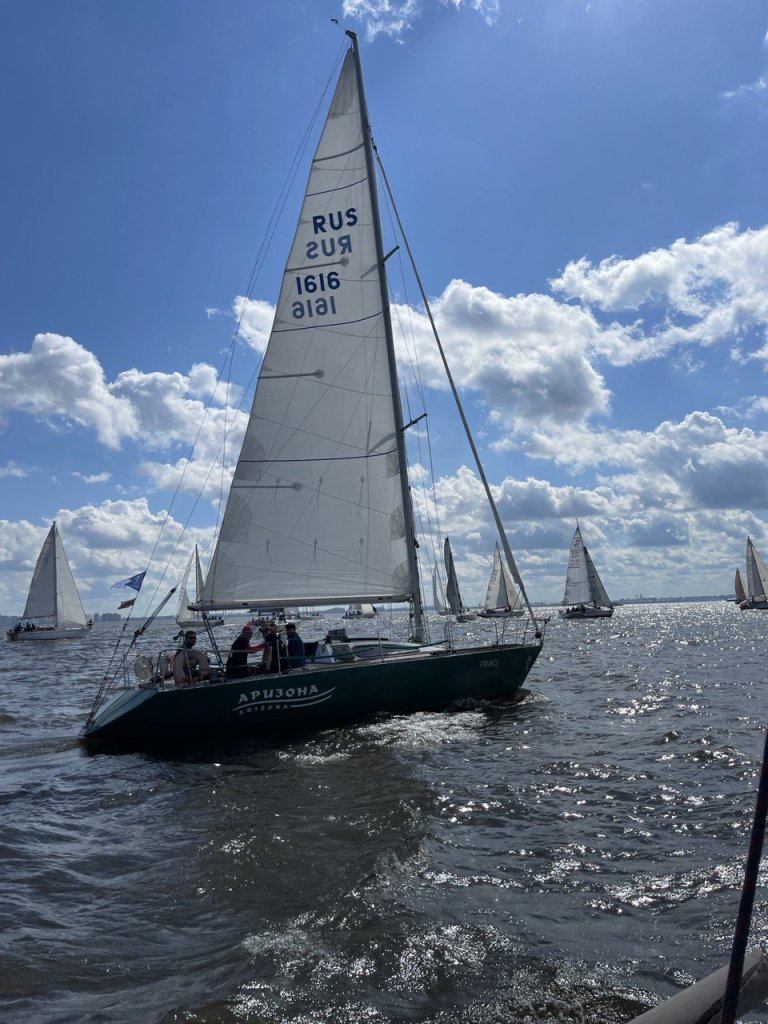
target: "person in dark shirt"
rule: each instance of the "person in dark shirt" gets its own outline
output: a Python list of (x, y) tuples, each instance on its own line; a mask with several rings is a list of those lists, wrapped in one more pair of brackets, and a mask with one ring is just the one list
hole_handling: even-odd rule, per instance
[(292, 669), (304, 667), (306, 662), (304, 642), (298, 633), (295, 623), (291, 622), (287, 622), (285, 626), (287, 641), (287, 647), (289, 664)]
[(260, 627), (264, 646), (261, 668), (262, 672), (271, 674), (289, 670), (288, 653), (283, 642), (279, 639), (275, 622), (264, 624)]
[(226, 675), (230, 678), (249, 676), (252, 672), (248, 665), (248, 654), (262, 649), (262, 644), (251, 645), (253, 629), (247, 623), (232, 643), (231, 650), (226, 665)]

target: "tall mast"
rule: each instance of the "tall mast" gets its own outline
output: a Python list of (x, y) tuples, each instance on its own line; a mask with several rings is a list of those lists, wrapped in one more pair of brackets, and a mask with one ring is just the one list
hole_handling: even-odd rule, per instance
[(414, 608), (414, 637), (423, 642), (426, 638), (425, 617), (420, 588), (413, 510), (407, 470), (407, 458), (396, 360), (387, 286), (384, 271), (385, 258), (382, 237), (377, 193), (375, 165), (369, 120), (356, 33), (346, 29), (346, 34), (351, 40), (358, 87), (366, 163), (370, 191), (377, 262), (379, 267), (379, 279), (389, 371), (394, 408), (397, 450), (401, 469), (400, 477), (402, 492), (408, 562)]
[(58, 628), (58, 592), (57, 594), (58, 581), (57, 577), (58, 571), (57, 546), (57, 535), (56, 522), (54, 521), (52, 529), (53, 531), (53, 575), (54, 623), (54, 628)]

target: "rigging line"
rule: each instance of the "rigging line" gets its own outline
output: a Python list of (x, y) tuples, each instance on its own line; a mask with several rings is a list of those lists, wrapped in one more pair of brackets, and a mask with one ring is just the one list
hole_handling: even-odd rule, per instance
[(386, 189), (389, 194), (402, 238), (408, 254), (434, 336), (460, 417), (486, 494), (509, 567), (524, 599), (531, 621), (535, 623), (536, 619), (510, 547), (506, 534), (473, 438), (463, 408), (439, 335), (423, 285), (388, 182), (387, 176), (377, 152), (374, 147), (375, 156), (379, 166)]
[[(398, 244), (397, 248), (401, 282), (403, 290), (403, 300), (408, 313), (408, 332), (401, 325), (402, 335), (417, 386), (418, 391), (423, 407), (426, 406), (424, 387), (413, 325), (412, 308), (409, 297), (407, 280), (404, 268), (404, 262), (402, 252)], [(394, 237), (399, 237), (397, 227), (393, 215), (386, 179), (384, 179), (384, 198), (391, 229)], [(398, 303), (396, 309), (398, 323), (402, 325), (402, 320)], [(381, 162), (377, 151), (377, 160), (381, 171)], [(388, 272), (385, 267), (385, 272), (389, 286)], [(393, 295), (393, 291), (390, 287), (390, 294)], [(408, 342), (410, 337), (410, 347)]]
[(255, 259), (246, 293), (250, 299), (259, 274), (297, 175), (302, 166), (304, 157), (314, 128), (330, 88), (337, 76), (338, 68), (346, 52), (346, 44), (344, 44), (337, 54), (321, 94), (304, 130), (298, 144), (269, 219), (265, 233)]
[[(246, 293), (247, 299), (251, 299), (256, 283), (308, 145), (312, 130), (318, 119), (319, 113), (347, 48), (345, 42), (340, 48), (320, 97), (311, 115), (290, 165), (272, 212), (249, 277)], [(147, 572), (152, 563), (180, 492), (205, 423), (222, 381), (225, 385), (224, 416), (229, 405), (233, 356), (237, 341), (240, 336), (247, 305), (242, 303), (232, 338), (215, 385), (207, 402), (203, 416), (189, 451), (187, 459), (158, 532), (147, 563)], [(178, 540), (164, 567), (160, 580), (154, 590), (151, 601), (155, 599), (202, 494), (201, 489), (185, 522)], [(215, 530), (218, 531), (224, 490), (225, 444), (232, 427), (226, 428), (226, 417), (224, 440), (218, 451), (222, 453), (221, 467), (222, 472), (219, 490), (219, 503)], [(236, 411), (241, 411), (244, 401), (255, 375), (254, 370)], [(217, 463), (212, 462), (205, 479), (206, 484)], [(130, 620), (134, 610), (133, 605), (126, 617), (126, 625)], [(229, 376), (224, 376), (229, 363)], [(111, 669), (113, 657), (106, 671)]]
[[(402, 253), (398, 245), (398, 263), (405, 307), (407, 311), (407, 331), (400, 310), (401, 303), (395, 304), (395, 313), (422, 408), (426, 409), (426, 394), (415, 336), (412, 311)], [(439, 550), (440, 528), (431, 440), (430, 424), (427, 419), (425, 431), (429, 458), (431, 489), (435, 512), (435, 529), (433, 529), (428, 488), (423, 484), (421, 490), (424, 497), (427, 529), (422, 531), (428, 536), (433, 563), (438, 564), (441, 557)], [(391, 230), (395, 238), (399, 237), (387, 187), (384, 187), (383, 193)], [(416, 441), (419, 460), (423, 465), (422, 450), (422, 439), (419, 432)], [(406, 382), (402, 381), (410, 417), (412, 415), (409, 392)], [(383, 171), (377, 152), (378, 170)], [(385, 268), (388, 284), (390, 280), (388, 272)], [(390, 295), (394, 294), (390, 285)]]
[[(300, 168), (314, 127), (331, 85), (335, 80), (338, 68), (346, 52), (346, 43), (340, 47), (321, 94), (305, 128), (293, 157), (272, 211), (253, 265), (246, 289), (246, 301), (241, 305), (227, 356), (224, 365), (229, 361), (230, 370), (226, 382), (226, 395), (225, 408), (229, 407), (229, 392), (231, 384), (232, 363), (236, 344), (241, 335), (242, 325), (247, 309), (247, 303), (251, 301), (257, 281)], [(222, 458), (222, 471), (220, 481), (216, 521), (214, 535), (218, 535), (224, 502), (225, 477), (224, 472), (225, 458)], [(257, 362), (244, 390), (237, 411), (241, 411), (246, 397), (256, 376), (259, 364)], [(225, 430), (224, 445), (228, 437), (229, 431)]]
[[(320, 110), (330, 87), (336, 76), (337, 69), (343, 57), (346, 47), (342, 47), (339, 51), (320, 97), (309, 119), (290, 164), (277, 199), (271, 213), (253, 265), (246, 289), (246, 302), (241, 304), (228, 354), (231, 375), (227, 378), (227, 400), (231, 383), (232, 361), (236, 344), (241, 335), (242, 325), (247, 309), (247, 302), (251, 302), (257, 281), (300, 168), (302, 164), (312, 131), (318, 119)], [(218, 530), (223, 502), (224, 483), (222, 473), (216, 529)], [(256, 375), (255, 367), (241, 398), (239, 411)]]
[[(408, 281), (401, 253), (398, 246), (397, 263), (399, 269), (404, 303), (408, 311), (408, 331), (404, 328), (400, 314), (399, 304), (395, 305), (395, 311), (403, 343), (406, 348), (423, 410), (427, 407), (426, 394), (414, 329), (413, 310), (409, 296)], [(429, 513), (430, 503), (426, 487), (421, 488), (424, 495), (428, 528), (426, 531), (429, 537), (433, 562), (438, 563), (441, 557), (439, 550), (440, 524), (432, 449), (432, 438), (428, 418), (425, 430), (429, 462), (429, 467), (436, 533), (432, 528), (432, 520)], [(393, 218), (387, 188), (384, 187), (384, 200), (389, 218), (390, 227), (395, 238), (398, 238), (397, 227)], [(406, 393), (408, 408), (411, 416), (411, 400), (406, 383), (403, 382), (403, 389)], [(422, 442), (421, 435), (417, 433), (417, 443), (420, 461), (422, 461)]]

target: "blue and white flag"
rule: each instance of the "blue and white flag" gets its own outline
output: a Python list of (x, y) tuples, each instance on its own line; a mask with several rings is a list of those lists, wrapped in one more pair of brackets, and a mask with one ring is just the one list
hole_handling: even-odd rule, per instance
[(146, 572), (146, 570), (118, 582), (112, 585), (111, 589), (127, 587), (133, 589), (137, 592), (140, 591)]

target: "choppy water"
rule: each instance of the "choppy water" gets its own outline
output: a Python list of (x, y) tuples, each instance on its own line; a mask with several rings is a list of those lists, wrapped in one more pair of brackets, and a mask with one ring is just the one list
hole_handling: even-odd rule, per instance
[[(350, 1022), (510, 1022), (619, 1024), (728, 961), (766, 725), (766, 642), (768, 616), (716, 603), (620, 607), (610, 622), (552, 622), (524, 701), (514, 705), (447, 714), (423, 714), (330, 731), (293, 743), (238, 742), (184, 757), (84, 755), (76, 742), (114, 638), (114, 626), (96, 625), (91, 642), (62, 642), (40, 649), (4, 642), (0, 651), (0, 1019), (16, 1024)], [(767, 936), (768, 901), (759, 887), (750, 947)]]

